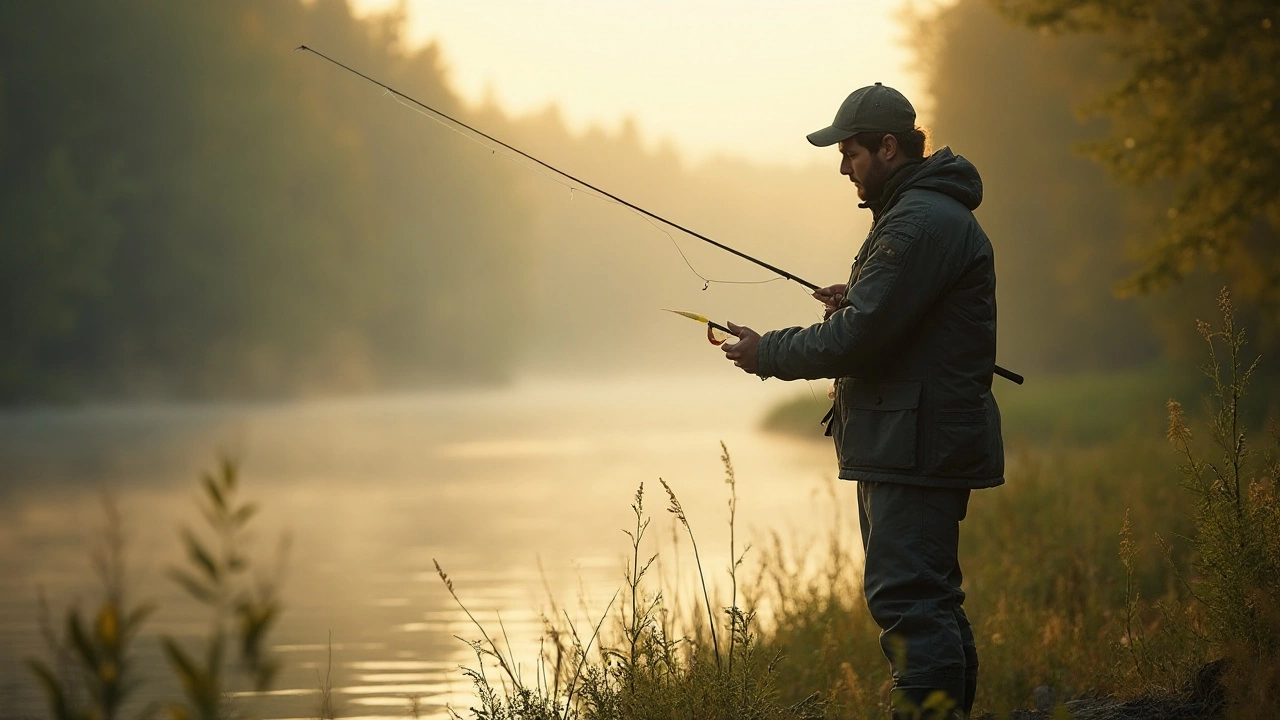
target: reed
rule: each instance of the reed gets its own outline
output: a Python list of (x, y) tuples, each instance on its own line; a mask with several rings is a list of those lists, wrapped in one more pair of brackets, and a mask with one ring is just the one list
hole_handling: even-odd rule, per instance
[[(1081, 444), (1068, 439), (1010, 442), (1006, 486), (974, 493), (962, 529), (961, 564), (982, 667), (977, 707), (998, 714), (1040, 705), (1048, 718), (1077, 699), (1111, 695), (1138, 700), (1199, 687), (1206, 711), (1248, 719), (1271, 717), (1280, 680), (1280, 465), (1245, 426), (1251, 414), (1243, 410), (1253, 366), (1243, 356), (1244, 340), (1224, 295), (1221, 326), (1200, 326), (1210, 350), (1206, 415), (1189, 417), (1179, 402), (1168, 403), (1169, 429), (1140, 425), (1106, 442)], [(728, 598), (721, 602), (701, 561), (693, 523), (671, 486), (662, 480), (673, 522), (669, 547), (655, 550), (643, 483), (634, 492), (624, 584), (601, 614), (582, 629), (553, 603), (533, 678), (522, 674), (499, 616), (496, 632), (479, 622), (439, 562), (438, 576), (475, 627), (476, 668), (466, 670), (479, 700), (471, 714), (484, 720), (639, 720), (643, 718), (886, 719), (891, 679), (863, 598), (853, 487), (833, 481), (813, 511), (815, 532), (786, 538), (776, 529), (750, 557), (736, 529), (739, 480), (727, 447), (720, 445), (728, 502)], [(171, 669), (181, 681), (186, 697), (166, 707), (171, 718), (222, 718), (233, 712), (226, 692), (233, 676), (252, 688), (268, 685), (277, 666), (266, 650), (266, 637), (283, 609), (274, 585), (250, 582), (243, 534), (257, 507), (239, 499), (238, 466), (226, 460), (200, 481), (204, 527), (182, 532), (188, 560), (171, 577), (210, 610), (211, 626), (201, 654), (172, 638), (163, 640)], [(124, 581), (124, 522), (109, 502), (104, 540), (94, 562), (104, 592), (95, 613), (69, 608), (61, 629), (43, 612), (49, 656), (29, 663), (56, 720), (119, 719), (138, 681), (133, 669), (134, 638), (153, 607), (133, 600)], [(700, 598), (678, 601), (680, 557), (687, 537)], [(338, 716), (327, 674), (320, 678), (320, 717)], [(1204, 684), (1221, 672), (1227, 661), (1226, 696)], [(662, 575), (664, 554), (676, 570), (674, 580)], [(409, 711), (420, 712), (420, 699), (410, 697)], [(141, 708), (144, 718), (160, 708)]]
[[(1070, 436), (1010, 442), (1007, 485), (995, 490), (975, 492), (962, 531), (961, 562), (969, 595), (965, 605), (978, 638), (982, 669), (977, 706), (997, 715), (1039, 706), (1049, 718), (1098, 696), (1114, 696), (1135, 706), (1162, 707), (1218, 673), (1205, 663), (1223, 655), (1250, 668), (1229, 686), (1240, 717), (1267, 717), (1280, 673), (1275, 656), (1280, 640), (1280, 506), (1275, 459), (1252, 465), (1241, 404), (1251, 366), (1240, 359), (1243, 338), (1232, 323), (1225, 297), (1222, 329), (1201, 328), (1210, 344), (1225, 343), (1223, 360), (1211, 354), (1208, 432), (1222, 459), (1205, 462), (1190, 441), (1189, 424), (1175, 403), (1168, 438), (1152, 423), (1135, 425), (1108, 441), (1082, 443)], [(736, 554), (736, 477), (727, 449), (721, 446), (729, 495), (730, 554), (727, 652), (723, 652), (709, 579), (704, 572), (690, 518), (666, 482), (670, 513), (690, 543), (704, 610), (673, 626), (668, 618), (682, 615), (660, 592), (643, 592), (640, 581), (661, 555), (644, 553), (643, 487), (636, 493), (627, 591), (632, 603), (619, 621), (622, 652), (603, 651), (586, 666), (578, 702), (560, 704), (562, 717), (599, 719), (655, 717), (854, 717), (887, 720), (891, 679), (863, 598), (852, 488), (833, 482), (816, 515), (826, 516), (825, 531), (798, 542), (774, 533), (758, 555), (751, 577), (739, 578), (744, 555)], [(1210, 713), (1222, 709), (1211, 693), (1195, 701)], [(738, 607), (739, 592), (750, 599), (747, 610)], [(1181, 460), (1169, 461), (1170, 440)]]
[[(239, 465), (232, 459), (223, 457), (215, 470), (200, 477), (202, 528), (184, 527), (179, 534), (187, 554), (187, 564), (170, 569), (169, 577), (209, 611), (210, 627), (202, 653), (191, 651), (190, 642), (164, 634), (160, 638), (163, 653), (182, 690), (183, 700), (163, 704), (148, 704), (131, 712), (128, 717), (146, 720), (162, 713), (175, 720), (224, 720), (238, 715), (231, 693), (240, 682), (259, 692), (269, 689), (281, 664), (268, 651), (267, 637), (283, 609), (276, 580), (281, 576), (288, 540), (283, 538), (274, 572), (254, 577), (245, 534), (259, 506), (239, 500)], [(103, 594), (97, 612), (88, 620), (75, 605), (66, 611), (65, 633), (59, 634), (48, 620), (41, 621), (52, 660), (29, 659), (28, 666), (46, 693), (50, 715), (57, 720), (113, 720), (126, 717), (125, 710), (144, 679), (134, 675), (133, 660), (135, 640), (143, 624), (155, 610), (154, 603), (131, 603), (126, 571), (125, 524), (109, 494), (104, 493), (105, 524), (100, 548), (92, 556)], [(50, 615), (42, 596), (42, 618)]]
[[(632, 503), (634, 526), (624, 530), (630, 541), (624, 588), (619, 591), (629, 599), (618, 608), (613, 630), (602, 632), (609, 608), (584, 644), (567, 614), (546, 634), (551, 655), (541, 659), (540, 668), (554, 667), (561, 678), (541, 681), (537, 687), (528, 687), (511, 672), (512, 659), (499, 657), (492, 635), (476, 621), (481, 640), (472, 643), (482, 667), (468, 671), (481, 704), (473, 713), (478, 718), (634, 719), (659, 717), (738, 718), (774, 718), (814, 720), (823, 717), (824, 707), (816, 694), (787, 703), (774, 681), (779, 657), (762, 654), (758, 639), (755, 613), (738, 607), (738, 572), (747, 551), (736, 554), (736, 477), (728, 450), (722, 443), (722, 457), (729, 494), (730, 554), (730, 604), (717, 613), (710, 580), (703, 569), (692, 524), (672, 486), (660, 479), (668, 500), (667, 509), (691, 543), (704, 611), (689, 616), (695, 620), (686, 627), (672, 626), (669, 619), (673, 610), (661, 588), (651, 587), (648, 577), (660, 554), (644, 550), (651, 518), (646, 514), (644, 484), (637, 488)], [(499, 665), (510, 687), (502, 691), (483, 673), (486, 659)], [(441, 575), (452, 595), (458, 597), (445, 575)], [(566, 654), (573, 658), (572, 668), (563, 661)], [(718, 626), (727, 617), (727, 629)]]

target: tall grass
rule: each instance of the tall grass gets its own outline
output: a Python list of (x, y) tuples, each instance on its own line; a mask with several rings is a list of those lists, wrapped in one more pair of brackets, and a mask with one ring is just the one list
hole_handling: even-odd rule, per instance
[[(852, 485), (832, 484), (814, 523), (826, 529), (811, 542), (798, 544), (773, 534), (748, 564), (740, 553), (731, 564), (730, 597), (746, 597), (747, 607), (718, 606), (707, 575), (697, 572), (700, 611), (681, 610), (665, 590), (646, 583), (657, 554), (647, 549), (643, 485), (635, 496), (626, 599), (596, 652), (584, 653), (581, 641), (560, 649), (584, 670), (562, 681), (559, 696), (495, 692), (493, 684), (477, 683), (483, 704), (476, 717), (543, 717), (516, 711), (536, 696), (560, 718), (733, 717), (888, 718), (889, 669), (877, 642), (879, 630), (870, 617), (861, 593), (861, 555)], [(1035, 689), (1043, 688), (1059, 701), (1138, 688), (1130, 684), (1125, 663), (1126, 591), (1131, 582), (1150, 598), (1178, 597), (1178, 580), (1158, 546), (1137, 548), (1128, 567), (1118, 551), (1127, 512), (1131, 532), (1151, 537), (1158, 531), (1187, 536), (1193, 526), (1177, 519), (1193, 506), (1170, 482), (1166, 447), (1160, 433), (1133, 434), (1087, 451), (1069, 445), (1013, 448), (1008, 486), (974, 494), (969, 517), (962, 525), (961, 562), (966, 571), (967, 607), (983, 657), (978, 706), (997, 713), (1035, 705)], [(668, 487), (668, 509), (695, 548), (693, 524)], [(731, 525), (736, 478), (726, 449), (723, 459), (730, 488)], [(1190, 551), (1187, 541), (1176, 541), (1167, 551), (1185, 561)], [(663, 626), (660, 617), (686, 617), (683, 626)], [(543, 667), (563, 667), (553, 656), (542, 663)], [(576, 637), (572, 628), (565, 628), (559, 637)], [(716, 643), (719, 636), (730, 639), (727, 648)]]
[[(1196, 672), (1207, 661), (1226, 654), (1250, 672), (1232, 674), (1233, 710), (1245, 717), (1267, 717), (1280, 683), (1275, 654), (1280, 643), (1280, 472), (1273, 457), (1255, 465), (1243, 426), (1242, 403), (1251, 368), (1240, 359), (1243, 342), (1224, 295), (1222, 329), (1200, 326), (1211, 347), (1209, 404), (1205, 419), (1221, 460), (1205, 461), (1193, 445), (1187, 420), (1175, 402), (1168, 437), (1155, 423), (1131, 424), (1110, 420), (1106, 432), (1129, 428), (1101, 442), (1094, 432), (1010, 443), (1006, 486), (974, 493), (962, 532), (961, 559), (968, 598), (965, 605), (978, 639), (982, 670), (976, 707), (997, 713), (1103, 695), (1140, 699), (1162, 693), (1170, 697), (1215, 673)], [(644, 572), (629, 572), (632, 613), (623, 616), (628, 662), (614, 662), (608, 649), (587, 661), (581, 702), (559, 704), (562, 718), (790, 716), (887, 718), (891, 677), (861, 592), (861, 568), (852, 487), (834, 484), (826, 500), (826, 536), (805, 545), (788, 544), (775, 534), (765, 545), (742, 592), (762, 613), (736, 607), (740, 556), (731, 555), (730, 656), (741, 651), (746, 662), (722, 665), (716, 621), (689, 520), (669, 489), (670, 508), (692, 544), (707, 621), (664, 631), (649, 619), (668, 599), (637, 591)], [(632, 566), (641, 568), (639, 541), (647, 524), (638, 492)], [(736, 478), (726, 449), (723, 458), (731, 490)], [(731, 544), (737, 541), (731, 526), (737, 495), (730, 495)], [(1170, 440), (1181, 461), (1170, 462)], [(1196, 706), (1216, 713), (1216, 701)]]
[[(1210, 349), (1208, 402), (1202, 420), (1170, 401), (1168, 430), (1139, 424), (1103, 442), (1078, 443), (1067, 437), (1010, 443), (1006, 486), (974, 493), (961, 532), (960, 558), (982, 665), (976, 708), (995, 713), (1091, 696), (1173, 694), (1197, 682), (1208, 714), (1222, 705), (1203, 663), (1226, 657), (1230, 712), (1244, 719), (1272, 717), (1280, 682), (1280, 471), (1273, 453), (1258, 453), (1243, 408), (1253, 370), (1224, 294), (1221, 326), (1200, 325)], [(807, 541), (784, 541), (780, 528), (749, 554), (736, 532), (738, 473), (722, 443), (729, 526), (728, 598), (718, 597), (716, 577), (704, 568), (694, 524), (671, 486), (663, 482), (673, 533), (670, 547), (657, 550), (643, 483), (633, 495), (625, 583), (601, 615), (580, 626), (562, 610), (547, 618), (543, 648), (531, 674), (523, 673), (499, 618), (496, 629), (482, 625), (466, 608), (465, 593), (437, 563), (440, 580), (474, 623), (476, 666), (468, 672), (478, 701), (468, 714), (483, 720), (628, 720), (644, 718), (887, 718), (891, 678), (863, 597), (854, 486), (834, 481), (814, 512), (815, 534)], [(238, 500), (238, 469), (228, 462), (201, 480), (205, 529), (183, 533), (189, 562), (172, 577), (211, 609), (211, 629), (201, 653), (166, 639), (170, 667), (181, 679), (187, 697), (167, 708), (173, 718), (224, 718), (228, 672), (238, 667), (251, 685), (268, 684), (275, 666), (262, 649), (281, 608), (274, 587), (246, 583), (247, 558), (240, 539), (255, 507)], [(108, 541), (96, 564), (105, 590), (96, 614), (70, 609), (61, 635), (46, 622), (51, 658), (30, 663), (56, 720), (117, 719), (132, 686), (131, 643), (150, 608), (126, 597), (118, 516), (109, 511)], [(679, 597), (675, 589), (692, 586), (678, 575), (685, 538), (694, 561), (694, 591)], [(677, 571), (674, 581), (660, 573), (665, 553)], [(240, 651), (234, 663), (223, 650), (233, 640)], [(321, 716), (338, 714), (327, 699)]]
[[(267, 638), (282, 610), (277, 584), (283, 562), (285, 542), (273, 573), (253, 575), (245, 537), (249, 524), (259, 509), (255, 503), (239, 501), (240, 475), (237, 463), (224, 457), (216, 471), (202, 474), (200, 511), (206, 523), (202, 528), (183, 527), (180, 537), (187, 555), (187, 565), (170, 569), (170, 578), (208, 609), (209, 631), (199, 652), (173, 636), (161, 635), (163, 653), (183, 692), (183, 700), (145, 706), (129, 716), (143, 720), (165, 714), (173, 720), (226, 720), (240, 715), (229, 699), (234, 682), (241, 681), (259, 692), (269, 688), (280, 665), (268, 650)], [(88, 619), (74, 606), (67, 610), (64, 633), (58, 634), (48, 620), (42, 623), (51, 659), (30, 658), (28, 666), (46, 694), (50, 716), (57, 720), (117, 720), (144, 679), (134, 676), (132, 662), (136, 637), (155, 607), (151, 603), (131, 603), (126, 580), (124, 524), (109, 494), (104, 503), (106, 522), (101, 549), (92, 556), (103, 594), (97, 611)]]
[[(122, 717), (127, 702), (140, 682), (133, 669), (134, 644), (138, 631), (155, 609), (150, 603), (134, 603), (129, 596), (125, 550), (125, 531), (119, 510), (109, 494), (103, 493), (105, 523), (101, 533), (101, 545), (93, 554), (93, 565), (102, 590), (97, 610), (86, 616), (76, 605), (67, 609), (62, 634), (55, 629), (46, 600), (41, 592), (41, 630), (52, 657), (48, 660), (29, 658), (28, 666), (45, 693), (54, 720), (115, 720)], [(135, 714), (140, 719), (156, 714), (158, 707), (147, 706)]]
[[(549, 635), (551, 646), (539, 661), (535, 683), (517, 674), (513, 660), (502, 652), (493, 636), (472, 617), (447, 575), (439, 571), (449, 591), (474, 623), (482, 639), (472, 643), (480, 667), (468, 670), (481, 705), (471, 710), (473, 716), (487, 720), (632, 719), (661, 717), (723, 719), (742, 718), (810, 720), (823, 717), (824, 706), (815, 695), (786, 703), (775, 681), (778, 657), (761, 653), (754, 614), (731, 603), (737, 598), (736, 577), (743, 555), (730, 556), (731, 605), (721, 608), (728, 624), (723, 626), (698, 554), (695, 531), (673, 488), (660, 480), (667, 495), (669, 513), (686, 532), (693, 550), (703, 602), (702, 612), (691, 616), (707, 618), (689, 625), (675, 638), (666, 620), (669, 600), (647, 580), (658, 555), (644, 550), (651, 519), (646, 513), (644, 485), (638, 487), (632, 504), (634, 527), (624, 530), (631, 541), (626, 587), (618, 593), (629, 599), (613, 613), (614, 627), (602, 635), (602, 630), (612, 611), (608, 608), (586, 640), (566, 614)], [(730, 526), (736, 522), (736, 478), (727, 448), (721, 447), (729, 493)], [(495, 664), (501, 675), (501, 687), (484, 672), (486, 661)]]
[[(1209, 359), (1202, 369), (1212, 386), (1206, 404), (1207, 443), (1200, 440), (1179, 401), (1169, 400), (1168, 439), (1178, 455), (1181, 486), (1193, 503), (1191, 537), (1195, 553), (1185, 560), (1176, 557), (1162, 537), (1157, 537), (1179, 586), (1178, 600), (1154, 605), (1162, 623), (1155, 629), (1131, 623), (1126, 635), (1135, 674), (1152, 681), (1168, 684), (1185, 680), (1191, 667), (1209, 657), (1227, 657), (1233, 668), (1228, 675), (1235, 716), (1251, 718), (1274, 717), (1274, 699), (1280, 695), (1280, 467), (1272, 451), (1258, 458), (1246, 424), (1243, 406), (1258, 359), (1245, 360), (1245, 334), (1236, 327), (1231, 299), (1224, 289), (1218, 301), (1223, 323), (1217, 327), (1201, 321), (1197, 326), (1209, 349)], [(1128, 599), (1129, 616), (1140, 610), (1140, 593), (1133, 591)], [(1267, 444), (1274, 448), (1280, 440), (1273, 425)], [(1131, 570), (1132, 542), (1127, 542), (1124, 554)]]

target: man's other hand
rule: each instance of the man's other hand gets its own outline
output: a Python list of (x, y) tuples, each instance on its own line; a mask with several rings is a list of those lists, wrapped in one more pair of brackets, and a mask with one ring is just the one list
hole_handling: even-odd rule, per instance
[(761, 336), (749, 327), (739, 326), (729, 321), (728, 327), (732, 334), (739, 338), (738, 342), (730, 344), (726, 342), (721, 347), (725, 354), (727, 359), (733, 361), (735, 365), (748, 373), (755, 374), (758, 368), (757, 359), (758, 344)]
[(823, 303), (825, 307), (824, 316), (824, 320), (828, 318), (843, 304), (847, 288), (847, 284), (835, 284), (812, 292), (813, 297)]

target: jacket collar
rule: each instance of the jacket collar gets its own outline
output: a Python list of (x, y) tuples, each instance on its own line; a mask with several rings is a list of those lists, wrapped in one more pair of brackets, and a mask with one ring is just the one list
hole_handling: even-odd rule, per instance
[(915, 172), (924, 162), (923, 158), (908, 161), (894, 168), (887, 179), (879, 197), (859, 204), (860, 208), (870, 209), (873, 214), (873, 222), (879, 218), (881, 214), (895, 203), (899, 195)]

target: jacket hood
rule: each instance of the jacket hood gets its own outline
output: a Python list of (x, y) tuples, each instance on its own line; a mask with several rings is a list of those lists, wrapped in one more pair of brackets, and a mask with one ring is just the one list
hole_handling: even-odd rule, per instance
[(982, 180), (975, 166), (963, 157), (952, 153), (948, 146), (934, 153), (914, 168), (912, 173), (894, 188), (883, 206), (886, 210), (895, 204), (907, 189), (927, 189), (945, 194), (955, 199), (971, 211), (981, 204), (983, 193)]

